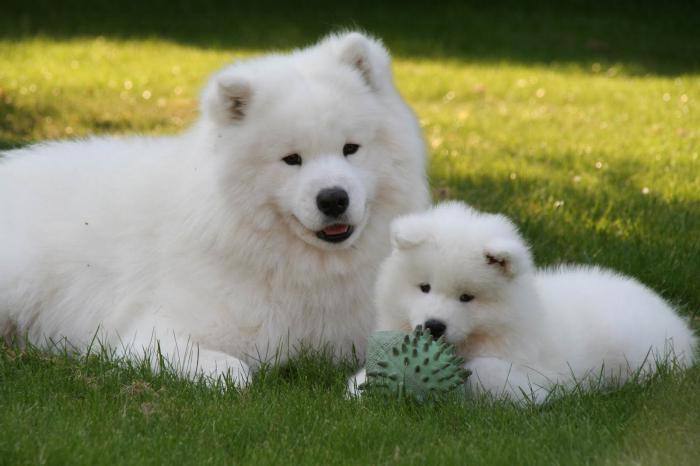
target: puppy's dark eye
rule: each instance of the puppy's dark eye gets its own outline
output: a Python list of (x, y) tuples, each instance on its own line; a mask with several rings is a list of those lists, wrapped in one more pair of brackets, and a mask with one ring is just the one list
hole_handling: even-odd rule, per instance
[(423, 293), (429, 293), (431, 289), (431, 288), (430, 284), (426, 283), (424, 283), (419, 285), (420, 288)]
[(302, 159), (300, 155), (296, 153), (293, 153), (282, 158), (282, 161), (289, 165), (301, 165), (302, 163)]
[(461, 295), (459, 299), (462, 302), (469, 302), (473, 300), (475, 296), (465, 293)]
[(360, 145), (352, 143), (348, 143), (343, 146), (343, 154), (344, 156), (348, 156), (354, 154), (359, 150), (360, 146)]

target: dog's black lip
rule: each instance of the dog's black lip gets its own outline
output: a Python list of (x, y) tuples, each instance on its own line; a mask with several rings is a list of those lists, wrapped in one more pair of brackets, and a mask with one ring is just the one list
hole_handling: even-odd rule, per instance
[(354, 233), (354, 228), (352, 225), (348, 225), (348, 230), (344, 233), (336, 235), (328, 235), (321, 230), (316, 232), (316, 236), (320, 239), (327, 242), (332, 243), (339, 243), (344, 241), (350, 237)]

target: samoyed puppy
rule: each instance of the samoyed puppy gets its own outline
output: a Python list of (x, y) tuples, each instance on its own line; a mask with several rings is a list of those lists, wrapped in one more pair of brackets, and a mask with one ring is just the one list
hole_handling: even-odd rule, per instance
[(366, 338), (374, 323), (372, 291), (380, 261), (390, 252), (389, 225), (394, 217), (428, 207), (424, 144), (417, 120), (394, 86), (389, 55), (380, 42), (358, 32), (330, 35), (316, 45), (284, 55), (270, 55), (234, 63), (212, 76), (202, 94), (200, 119), (188, 132), (172, 137), (94, 138), (71, 142), (52, 142), (8, 152), (0, 160), (0, 330), (7, 339), (19, 339), (40, 345), (61, 340), (80, 350), (93, 343), (94, 337), (127, 356), (138, 357), (157, 349), (165, 361), (188, 376), (229, 374), (241, 386), (262, 359), (283, 362), (302, 345), (332, 344), (337, 354), (363, 353)]
[[(657, 294), (632, 278), (597, 267), (573, 266), (536, 270), (527, 245), (512, 222), (505, 216), (481, 213), (459, 202), (446, 202), (426, 212), (400, 217), (392, 223), (393, 252), (381, 266), (376, 291), (379, 330), (409, 330), (420, 325), (455, 345), (472, 373), (467, 385), (473, 392), (525, 401), (544, 402), (555, 387), (590, 387), (621, 383), (635, 375), (652, 373), (660, 362), (669, 362), (685, 368), (693, 362), (697, 339), (685, 321)], [(352, 393), (366, 377), (362, 370), (348, 384)]]

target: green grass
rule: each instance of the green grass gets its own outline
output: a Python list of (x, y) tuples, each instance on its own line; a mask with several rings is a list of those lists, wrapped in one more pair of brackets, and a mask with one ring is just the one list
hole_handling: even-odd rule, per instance
[[(460, 198), (482, 208), (512, 215), (530, 241), (540, 265), (567, 262), (599, 263), (633, 275), (662, 293), (690, 317), (700, 310), (700, 44), (697, 15), (692, 3), (620, 2), (610, 5), (579, 1), (562, 7), (553, 2), (507, 2), (499, 5), (346, 3), (330, 11), (319, 3), (267, 6), (206, 0), (188, 6), (182, 2), (91, 2), (89, 8), (77, 1), (28, 3), (10, 0), (0, 16), (0, 149), (42, 140), (92, 134), (175, 133), (197, 118), (196, 96), (208, 74), (230, 60), (273, 48), (298, 47), (337, 27), (358, 25), (384, 38), (396, 56), (395, 71), (398, 86), (419, 115), (431, 152), (430, 175), (436, 197)], [(504, 404), (421, 406), (345, 401), (342, 392), (351, 364), (333, 365), (322, 355), (305, 354), (287, 367), (267, 369), (245, 393), (218, 391), (95, 356), (86, 359), (0, 349), (0, 464), (282, 463), (297, 464), (482, 463), (511, 464), (696, 464), (700, 449), (700, 367), (684, 375), (664, 374), (641, 386), (629, 385), (617, 392), (568, 396), (546, 407), (520, 409)]]

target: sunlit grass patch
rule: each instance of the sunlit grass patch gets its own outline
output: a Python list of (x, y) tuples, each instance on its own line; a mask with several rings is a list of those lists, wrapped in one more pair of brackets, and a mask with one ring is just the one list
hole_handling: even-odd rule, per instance
[(206, 78), (213, 70), (234, 59), (249, 55), (250, 50), (235, 53), (209, 51), (156, 40), (118, 41), (98, 37), (77, 39), (58, 42), (47, 39), (34, 39), (20, 42), (0, 41), (0, 117), (4, 120), (0, 128), (0, 140), (7, 141), (27, 142), (51, 138), (67, 138), (96, 133), (122, 134), (135, 132), (156, 134), (176, 132), (185, 128), (196, 117), (198, 93)]

